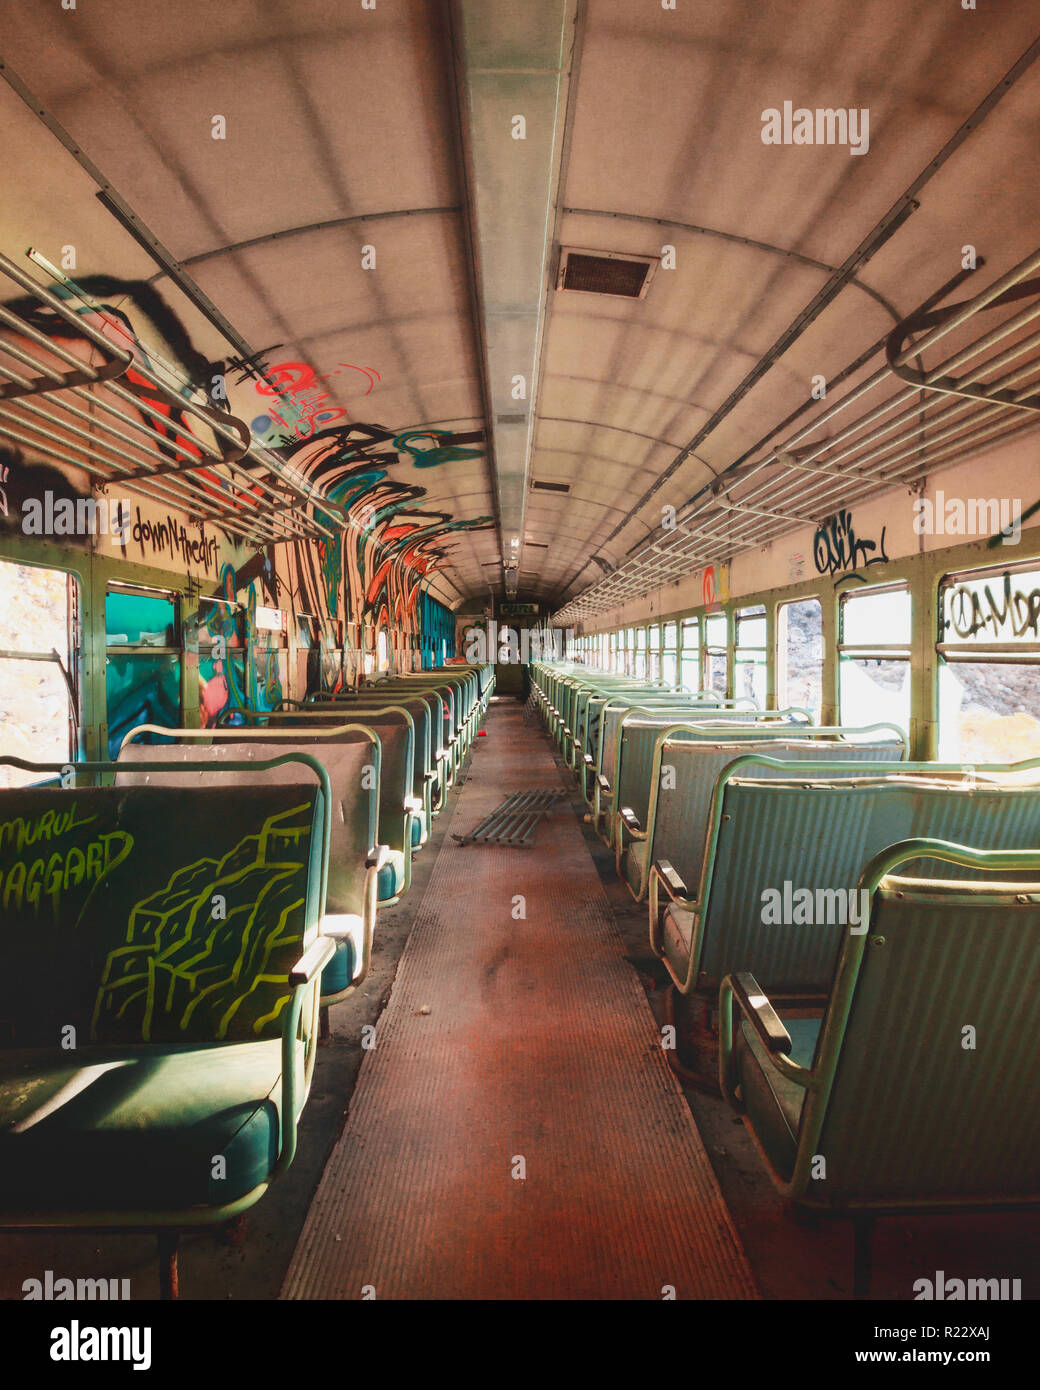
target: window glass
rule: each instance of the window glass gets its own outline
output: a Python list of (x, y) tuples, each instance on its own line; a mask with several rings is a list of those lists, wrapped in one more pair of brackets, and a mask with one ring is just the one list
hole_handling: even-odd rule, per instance
[(842, 643), (847, 646), (874, 646), (878, 644), (909, 646), (911, 639), (911, 608), (909, 591), (904, 587), (875, 591), (862, 591), (842, 596)]
[(705, 689), (711, 690), (722, 697), (726, 697), (728, 665), (726, 619), (722, 614), (708, 616), (705, 620), (705, 664), (703, 685)]
[(939, 758), (944, 761), (990, 762), (1005, 763), (1040, 757), (1040, 581), (1040, 568), (1034, 560), (1028, 565), (945, 576), (939, 590), (938, 681)]
[(736, 639), (734, 697), (753, 700), (758, 709), (766, 706), (767, 684), (766, 616), (763, 605), (738, 610), (735, 620)]
[(809, 710), (815, 723), (821, 719), (823, 686), (823, 652), (822, 605), (818, 599), (810, 598), (782, 604), (778, 611), (777, 634), (777, 702), (780, 707), (797, 707)]
[(677, 653), (678, 633), (678, 625), (674, 622), (663, 625), (663, 648), (661, 664), (661, 675), (663, 680), (670, 685), (678, 684), (678, 657)]
[(894, 723), (906, 733), (909, 729), (910, 711), (910, 662), (911, 600), (905, 585), (876, 591), (864, 591), (842, 595), (840, 612), (839, 675), (839, 702), (840, 722), (849, 725), (863, 725), (884, 722)]
[(690, 691), (698, 691), (701, 685), (699, 640), (700, 636), (700, 620), (696, 617), (683, 619), (681, 627), (682, 639), (680, 673), (681, 683), (684, 688)]
[(125, 589), (112, 589), (105, 598), (106, 646), (125, 645), (159, 647), (172, 647), (177, 644), (176, 623), (176, 604), (173, 596), (144, 594)]
[[(125, 735), (138, 725), (147, 723), (173, 727), (181, 726), (181, 665), (176, 594), (144, 592), (114, 584), (106, 595), (105, 608), (106, 638), (106, 705), (108, 728), (108, 756), (115, 759)], [(206, 658), (216, 637), (224, 635), (225, 624), (234, 630), (235, 605), (212, 605), (223, 609), (219, 615), (204, 607), (200, 612), (207, 625), (206, 633), (200, 632), (200, 702), (205, 723), (210, 724), (208, 695), (227, 695), (223, 703), (243, 704), (244, 661), (236, 673), (230, 648), (224, 660), (209, 664), (221, 667), (221, 676), (211, 691), (205, 678)], [(166, 742), (161, 735), (143, 734), (137, 741), (143, 743)]]
[[(76, 688), (76, 650), (70, 643), (70, 627), (78, 597), (76, 580), (64, 571), (0, 561), (0, 649), (12, 655), (0, 658), (0, 756), (13, 756), (36, 762), (65, 762), (76, 755), (78, 710), (68, 687)], [(0, 786), (19, 786), (40, 779), (39, 775), (13, 768), (0, 767)]]

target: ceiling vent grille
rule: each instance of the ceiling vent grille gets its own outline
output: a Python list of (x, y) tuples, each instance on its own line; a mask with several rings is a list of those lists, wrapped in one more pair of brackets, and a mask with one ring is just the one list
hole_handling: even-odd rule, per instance
[(531, 489), (557, 493), (569, 493), (571, 484), (542, 481), (534, 480), (531, 484)]
[(557, 289), (638, 299), (644, 298), (658, 262), (656, 257), (631, 256), (613, 253), (565, 248), (561, 250)]

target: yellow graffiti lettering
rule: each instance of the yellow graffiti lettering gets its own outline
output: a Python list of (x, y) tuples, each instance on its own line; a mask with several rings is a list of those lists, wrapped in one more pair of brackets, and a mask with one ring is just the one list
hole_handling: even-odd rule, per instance
[(11, 907), (12, 895), (16, 899), (14, 904), (17, 909), (22, 907), (26, 868), (23, 862), (18, 862), (12, 866), (7, 875), (7, 879), (4, 890), (3, 906), (6, 911)]
[(62, 890), (63, 876), (62, 868), (63, 864), (63, 856), (56, 852), (50, 856), (46, 867), (44, 890), (51, 898), (56, 911)]
[(41, 891), (41, 882), (43, 871), (43, 859), (38, 859), (31, 865), (26, 878), (26, 884), (25, 901), (31, 905), (36, 906), (39, 902)]
[(77, 847), (73, 846), (68, 850), (65, 864), (63, 885), (66, 893), (71, 886), (78, 886), (84, 879), (86, 872), (86, 862), (83, 852)]
[[(105, 856), (103, 877), (108, 875), (125, 860), (133, 846), (133, 838), (128, 832), (116, 831), (98, 837), (104, 844), (104, 852)], [(111, 841), (122, 842), (117, 850), (112, 851)]]

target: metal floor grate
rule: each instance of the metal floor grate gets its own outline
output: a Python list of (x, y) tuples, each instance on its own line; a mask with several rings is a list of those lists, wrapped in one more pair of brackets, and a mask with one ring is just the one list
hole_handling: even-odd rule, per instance
[(545, 790), (527, 790), (513, 793), (471, 831), (464, 835), (453, 834), (451, 838), (461, 845), (473, 843), (498, 844), (521, 847), (533, 847), (535, 830), (538, 821), (562, 795), (563, 791)]

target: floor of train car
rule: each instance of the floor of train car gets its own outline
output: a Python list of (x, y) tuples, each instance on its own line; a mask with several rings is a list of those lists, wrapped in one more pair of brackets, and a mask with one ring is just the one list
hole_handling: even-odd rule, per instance
[[(332, 1011), (332, 1040), (319, 1049), (311, 1095), (302, 1121), (298, 1154), (288, 1174), (230, 1231), (186, 1234), (181, 1243), (181, 1294), (190, 1299), (270, 1299), (278, 1296), (324, 1172), (345, 1146), (344, 1126), (364, 1054), (360, 1044), (362, 1026), (377, 1022), (390, 1000), (400, 960), (421, 908), (446, 835), (470, 828), (499, 789), (489, 770), (515, 745), (523, 745), (526, 770), (538, 763), (536, 775), (519, 779), (519, 785), (549, 784), (555, 775), (571, 794), (560, 809), (573, 817), (598, 876), (625, 962), (642, 988), (631, 992), (636, 1012), (646, 1003), (649, 1014), (637, 1022), (651, 1041), (664, 1018), (665, 975), (647, 946), (646, 908), (636, 905), (616, 877), (612, 856), (583, 821), (584, 807), (568, 776), (553, 768), (542, 733), (521, 728), (519, 702), (505, 698), (493, 702), (486, 725), (489, 737), (479, 740), (443, 815), (435, 820), (432, 840), (417, 857), (409, 899), (380, 913), (371, 973), (356, 997)], [(839, 1220), (807, 1229), (789, 1221), (743, 1124), (722, 1101), (685, 1087), (681, 1088), (762, 1298), (836, 1299), (849, 1297), (852, 1269), (850, 1227)], [(885, 1219), (877, 1227), (872, 1295), (879, 1299), (911, 1300), (914, 1280), (943, 1269), (950, 1278), (1021, 1278), (1026, 1296), (1035, 1286), (1040, 1218), (1035, 1212), (988, 1216)], [(0, 1298), (20, 1299), (23, 1281), (51, 1269), (56, 1277), (129, 1277), (134, 1299), (158, 1295), (154, 1238), (146, 1235), (32, 1232), (0, 1234)], [(536, 851), (501, 848), (477, 852), (510, 858), (519, 880), (539, 862)], [(536, 835), (544, 837), (551, 822), (542, 822)]]

